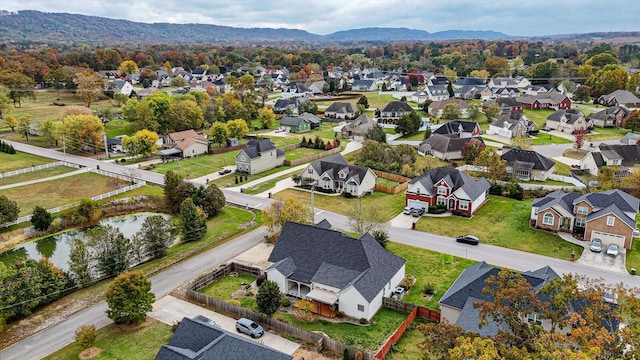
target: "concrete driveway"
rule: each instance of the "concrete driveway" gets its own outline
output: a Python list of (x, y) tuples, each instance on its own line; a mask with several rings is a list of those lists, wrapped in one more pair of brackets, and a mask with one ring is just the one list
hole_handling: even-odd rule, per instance
[(626, 267), (626, 250), (621, 248), (619, 254), (615, 258), (611, 256), (606, 255), (606, 250), (604, 250), (600, 253), (591, 252), (587, 246), (577, 262), (580, 263), (610, 271), (613, 271), (623, 273), (628, 273)]
[[(153, 318), (170, 325), (177, 321), (179, 321), (186, 317), (192, 318), (198, 315), (204, 316), (212, 320), (221, 328), (230, 332), (237, 333), (235, 329), (236, 319), (231, 318), (214, 312), (191, 303), (181, 300), (169, 295), (167, 295), (154, 303), (153, 312), (147, 314)], [(254, 339), (247, 335), (243, 334), (237, 334), (249, 340), (258, 342), (264, 345), (290, 355), (293, 355), (301, 345), (266, 331), (260, 339)]]

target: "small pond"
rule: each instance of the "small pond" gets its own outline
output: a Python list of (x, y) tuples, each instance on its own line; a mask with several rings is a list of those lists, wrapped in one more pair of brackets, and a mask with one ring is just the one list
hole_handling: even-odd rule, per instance
[[(79, 230), (70, 230), (32, 242), (0, 254), (0, 261), (6, 264), (10, 264), (30, 258), (37, 260), (44, 258), (48, 258), (57, 267), (65, 271), (68, 269), (68, 261), (71, 247), (75, 239), (84, 235), (86, 228)], [(171, 216), (165, 214), (143, 213), (133, 214), (109, 218), (100, 221), (100, 225), (110, 225), (119, 229), (126, 238), (130, 238), (140, 229), (146, 218), (155, 215), (161, 215), (168, 219)]]

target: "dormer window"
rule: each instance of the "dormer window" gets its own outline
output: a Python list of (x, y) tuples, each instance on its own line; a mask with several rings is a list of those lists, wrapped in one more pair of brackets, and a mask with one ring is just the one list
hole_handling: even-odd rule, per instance
[(577, 213), (582, 215), (586, 215), (588, 210), (587, 207), (583, 206), (578, 206), (577, 209)]
[(443, 186), (438, 186), (437, 191), (438, 194), (446, 195), (447, 193), (447, 188)]
[(346, 178), (346, 174), (347, 175), (345, 172), (341, 171), (340, 173), (339, 171), (339, 177), (342, 179)]

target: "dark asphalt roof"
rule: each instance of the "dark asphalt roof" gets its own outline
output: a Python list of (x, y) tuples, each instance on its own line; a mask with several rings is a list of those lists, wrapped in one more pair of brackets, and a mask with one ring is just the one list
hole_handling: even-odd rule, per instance
[(552, 168), (555, 164), (552, 160), (532, 150), (525, 150), (518, 147), (514, 147), (502, 155), (501, 154), (501, 159), (506, 161), (511, 166), (517, 162), (523, 163), (524, 162), (533, 164), (533, 169), (546, 171)]
[(470, 176), (456, 169), (441, 167), (425, 171), (421, 176), (409, 181), (409, 185), (420, 182), (430, 195), (433, 195), (433, 186), (441, 180), (446, 181), (451, 188), (451, 192), (457, 191), (461, 187), (471, 200), (474, 200), (484, 193), (490, 188), (490, 184), (484, 177), (477, 180)]

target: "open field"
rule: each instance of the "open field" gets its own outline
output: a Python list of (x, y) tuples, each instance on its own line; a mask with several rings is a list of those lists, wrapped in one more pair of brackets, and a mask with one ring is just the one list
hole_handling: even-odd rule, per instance
[[(374, 204), (384, 204), (386, 205), (377, 209), (382, 213), (382, 217), (385, 222), (390, 220), (401, 212), (405, 205), (405, 194), (401, 192), (395, 195), (392, 195), (380, 192), (374, 192), (373, 195), (366, 195), (359, 198), (346, 198), (342, 196), (331, 196), (325, 195), (316, 191), (314, 195), (314, 201), (315, 207), (346, 215), (353, 206), (360, 201), (363, 207), (370, 206), (375, 206)], [(311, 192), (293, 189), (286, 189), (273, 195), (273, 198), (282, 200), (288, 197), (294, 197), (310, 207), (310, 202)]]
[(235, 164), (235, 156), (237, 152), (228, 152), (214, 155), (201, 155), (196, 157), (181, 159), (181, 160), (155, 164), (152, 171), (163, 174), (170, 170), (179, 174), (186, 178), (195, 178), (219, 171), (223, 166)]
[(54, 162), (54, 160), (29, 154), (28, 153), (16, 152), (16, 154), (9, 154), (0, 152), (0, 173), (12, 171), (38, 165)]
[[(26, 100), (22, 102), (22, 107), (12, 108), (9, 114), (18, 118), (25, 115), (30, 116), (34, 122), (41, 122), (48, 119), (62, 119), (67, 109), (67, 106), (85, 106), (81, 99), (70, 92), (60, 91), (60, 100), (56, 91), (36, 91), (36, 101)], [(92, 104), (90, 108), (95, 111), (105, 108), (113, 109), (118, 109), (111, 104), (111, 100), (102, 100)], [(68, 105), (62, 106), (53, 105), (54, 102)]]
[(35, 184), (12, 188), (0, 191), (0, 194), (5, 195), (12, 200), (17, 201), (20, 211), (19, 216), (30, 214), (35, 206), (41, 206), (47, 209), (71, 203), (81, 198), (94, 196), (114, 190), (124, 183), (120, 180), (92, 173), (84, 173), (78, 175)]
[(481, 242), (489, 244), (567, 260), (573, 250), (578, 257), (582, 252), (584, 248), (566, 242), (553, 233), (533, 229), (529, 227), (529, 220), (532, 200), (519, 201), (499, 196), (490, 196), (489, 201), (471, 218), (453, 216), (441, 218), (433, 217), (422, 217), (417, 224), (417, 230), (455, 237), (465, 233), (473, 234), (479, 237)]
[(67, 173), (77, 170), (74, 168), (63, 166), (58, 166), (17, 175), (4, 178), (0, 178), (0, 186), (15, 184), (32, 180), (50, 177)]

